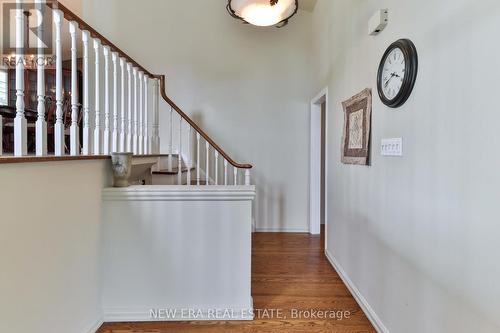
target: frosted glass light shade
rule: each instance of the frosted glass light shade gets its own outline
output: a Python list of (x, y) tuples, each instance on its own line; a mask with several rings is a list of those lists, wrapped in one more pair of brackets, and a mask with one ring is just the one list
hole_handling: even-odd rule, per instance
[(228, 11), (233, 15), (255, 26), (271, 26), (276, 25), (282, 22), (285, 22), (297, 12), (298, 6), (298, 0), (228, 0)]

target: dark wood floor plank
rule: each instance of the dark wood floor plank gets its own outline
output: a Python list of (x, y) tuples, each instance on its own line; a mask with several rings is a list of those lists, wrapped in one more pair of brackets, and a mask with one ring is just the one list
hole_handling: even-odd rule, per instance
[[(270, 233), (257, 233), (253, 235), (252, 270), (252, 290), (255, 312), (261, 316), (250, 322), (221, 321), (203, 322), (158, 322), (136, 323), (105, 323), (97, 333), (200, 333), (274, 333), (278, 332), (291, 333), (372, 333), (376, 332), (338, 275), (326, 259), (323, 246), (324, 242), (323, 237), (300, 234)], [(307, 311), (314, 310), (349, 312), (349, 319), (292, 318), (292, 311), (302, 310)], [(286, 318), (270, 318), (264, 314), (264, 309), (280, 309)]]

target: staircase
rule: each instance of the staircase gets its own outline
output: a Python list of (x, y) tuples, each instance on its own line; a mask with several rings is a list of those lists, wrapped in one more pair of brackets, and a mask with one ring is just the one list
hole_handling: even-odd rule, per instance
[[(250, 164), (237, 163), (222, 148), (167, 96), (165, 84), (165, 75), (152, 73), (132, 58), (61, 3), (56, 1), (34, 1), (33, 3), (17, 0), (15, 23), (16, 46), (15, 69), (15, 112), (3, 113), (13, 125), (13, 157), (25, 160), (28, 156), (28, 133), (27, 128), (34, 129), (35, 153), (34, 159), (60, 159), (69, 156), (73, 159), (110, 156), (113, 152), (133, 152), (136, 169), (135, 184), (207, 186), (250, 185)], [(55, 63), (51, 64), (44, 55), (44, 43), (39, 42), (35, 54), (28, 54), (25, 35), (36, 25), (37, 15), (27, 16), (23, 13), (34, 4), (45, 20), (53, 21), (54, 44), (44, 40), (43, 30), (37, 30), (37, 37), (47, 45), (55, 45)], [(48, 96), (46, 89), (46, 76), (55, 70), (55, 96)], [(29, 90), (25, 79), (27, 70), (31, 81), (36, 72), (36, 93), (31, 85)], [(49, 114), (45, 102), (50, 98), (55, 100), (56, 109)], [(168, 123), (160, 127), (160, 112), (168, 112)], [(63, 71), (72, 73), (70, 85), (63, 79)], [(29, 110), (24, 106), (35, 100), (37, 104), (37, 110)], [(69, 58), (63, 58), (65, 44), (71, 45)], [(47, 142), (53, 144), (53, 155), (48, 155)], [(166, 151), (160, 151), (160, 142), (165, 142)], [(0, 113), (0, 136), (3, 128), (3, 119)], [(0, 159), (3, 152), (0, 139)], [(92, 52), (94, 62), (89, 60)], [(151, 163), (151, 158), (156, 159), (156, 163)], [(79, 54), (79, 42), (82, 50)], [(143, 170), (148, 165), (152, 168)]]
[[(196, 168), (185, 162), (182, 158), (179, 160), (179, 154), (174, 154), (167, 157), (161, 158), (156, 167), (152, 172), (152, 185), (159, 185), (206, 185), (202, 183), (198, 184), (196, 176)], [(181, 164), (181, 168), (179, 169), (179, 161)]]

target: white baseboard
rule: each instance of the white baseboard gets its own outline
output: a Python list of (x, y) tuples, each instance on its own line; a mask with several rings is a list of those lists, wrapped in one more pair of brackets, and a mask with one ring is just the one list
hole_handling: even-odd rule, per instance
[(279, 233), (309, 233), (309, 230), (306, 228), (293, 228), (283, 227), (279, 228), (267, 227), (255, 227), (254, 232), (260, 232)]
[(325, 250), (325, 254), (328, 260), (337, 272), (363, 311), (374, 327), (378, 333), (389, 333), (389, 331), (382, 322), (381, 320), (353, 282), (348, 276), (341, 266), (335, 258), (329, 251), (330, 250)]
[(101, 319), (99, 319), (96, 323), (91, 326), (91, 328), (84, 332), (87, 333), (96, 333), (101, 326), (103, 325), (104, 321)]
[[(176, 308), (168, 309), (168, 315), (162, 311), (160, 316), (156, 318), (152, 316), (150, 308), (110, 308), (104, 309), (104, 322), (144, 322), (167, 321), (211, 321), (215, 320), (232, 321), (250, 321), (254, 319), (253, 310), (253, 299), (249, 308), (223, 307), (225, 308), (201, 309), (198, 311), (197, 307), (191, 308)], [(218, 311), (220, 317), (214, 317), (215, 311)], [(189, 314), (189, 309), (193, 309), (194, 315)], [(208, 313), (212, 310), (211, 314)]]

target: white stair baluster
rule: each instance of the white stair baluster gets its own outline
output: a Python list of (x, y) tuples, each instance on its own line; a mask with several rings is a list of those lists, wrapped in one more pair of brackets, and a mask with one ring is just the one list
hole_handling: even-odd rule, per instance
[(226, 159), (224, 159), (224, 185), (227, 186), (228, 184), (228, 163)]
[(23, 0), (16, 0), (16, 51), (16, 116), (14, 120), (14, 152), (15, 156), (22, 156), (27, 155), (27, 121), (25, 117), (24, 88), (24, 24), (24, 16), (22, 8)]
[(118, 116), (118, 79), (117, 64), (118, 54), (115, 52), (112, 53), (113, 71), (113, 122), (112, 147), (111, 152), (119, 152), (119, 132), (118, 125), (119, 127)]
[(172, 166), (173, 142), (173, 112), (172, 107), (170, 107), (169, 120), (169, 154), (167, 163), (168, 171), (172, 172)]
[(204, 185), (209, 185), (209, 160), (210, 162), (209, 155), (209, 150), (210, 146), (208, 142), (207, 141), (205, 145), (206, 147), (206, 163), (205, 178), (206, 184)]
[(233, 184), (234, 186), (238, 185), (237, 183), (238, 169), (235, 167), (233, 167), (234, 178), (234, 182)]
[(127, 62), (128, 82), (128, 98), (127, 119), (128, 124), (127, 131), (127, 152), (133, 152), (132, 141), (133, 130), (132, 125), (133, 112), (132, 97), (132, 64), (128, 63)]
[(82, 151), (83, 155), (91, 155), (91, 138), (90, 119), (89, 96), (89, 50), (88, 46), (89, 36), (89, 31), (82, 31), (83, 53), (83, 147)]
[(144, 139), (143, 148), (143, 153), (146, 155), (151, 153), (151, 148), (150, 150), (151, 143), (151, 139), (148, 122), (149, 122), (148, 116), (149, 112), (148, 93), (148, 87), (149, 79), (147, 75), (144, 75), (144, 108), (143, 115), (144, 113), (143, 126), (143, 135)]
[(134, 90), (133, 112), (133, 132), (132, 139), (133, 143), (132, 144), (132, 148), (134, 155), (138, 155), (139, 153), (138, 142), (138, 135), (139, 131), (138, 126), (138, 94), (137, 79), (138, 71), (137, 73), (137, 68), (133, 67), (133, 72), (134, 84), (133, 82)]
[(125, 70), (125, 59), (120, 57), (121, 77), (121, 81), (120, 98), (121, 102), (120, 104), (121, 108), (120, 131), (120, 137), (119, 152), (126, 152), (127, 150), (126, 122), (126, 98), (125, 77), (126, 79)]
[(216, 149), (215, 151), (215, 170), (214, 168), (215, 175), (214, 180), (215, 178), (215, 185), (218, 185), (219, 181), (218, 183), (219, 174), (218, 176), (219, 153)]
[(153, 136), (154, 154), (158, 154), (160, 150), (159, 127), (159, 80), (155, 78), (154, 83), (154, 89), (153, 94), (154, 98), (153, 107)]
[(63, 101), (62, 62), (62, 50), (61, 29), (63, 13), (59, 10), (53, 10), (53, 19), (55, 27), (56, 62), (56, 121), (54, 127), (54, 142), (55, 156), (62, 156), (65, 152), (65, 138), (63, 118)]
[(250, 173), (250, 169), (246, 169), (245, 174), (245, 185), (251, 185)]
[(95, 53), (95, 69), (94, 73), (95, 79), (95, 103), (94, 107), (95, 111), (95, 117), (94, 140), (94, 155), (100, 155), (102, 151), (102, 134), (101, 125), (100, 102), (100, 39), (94, 39), (93, 42)]
[[(78, 89), (77, 66), (77, 47), (76, 32), (78, 24), (74, 21), (69, 22), (69, 28), (71, 39), (71, 115), (70, 138), (70, 154), (74, 156), (79, 155), (79, 137), (78, 114), (79, 109), (78, 102)], [(43, 81), (42, 83), (44, 86), (45, 84)]]
[(104, 107), (105, 115), (103, 141), (103, 155), (110, 155), (111, 146), (110, 135), (111, 135), (110, 124), (110, 107), (109, 84), (110, 86), (109, 77), (109, 56), (110, 50), (108, 46), (103, 47), (104, 61), (105, 62), (104, 69)]
[(200, 139), (201, 137), (199, 133), (197, 131), (196, 135), (197, 143), (197, 159), (196, 176), (196, 180), (198, 187), (200, 184), (200, 146)]
[(143, 144), (144, 140), (143, 125), (143, 111), (144, 107), (143, 102), (143, 84), (142, 86), (143, 78), (143, 72), (141, 71), (138, 75), (138, 81), (139, 87), (138, 85), (139, 93), (139, 97), (138, 118), (138, 151), (140, 155), (144, 154)]
[(182, 117), (179, 117), (179, 145), (178, 164), (178, 185), (182, 185), (182, 126), (183, 122), (182, 121)]
[[(37, 119), (35, 127), (36, 127), (36, 156), (42, 156), (47, 155), (47, 126), (45, 116), (45, 67), (44, 52), (43, 50), (45, 46), (43, 42), (44, 30), (44, 25), (39, 23), (37, 30), (38, 38), (37, 46), (38, 50), (37, 69)], [(36, 0), (37, 5), (36, 8), (41, 14), (45, 13), (45, 4), (43, 0)], [(2, 140), (0, 139), (0, 146)], [(1, 154), (1, 148), (0, 150), (0, 156)], [(43, 16), (41, 18), (43, 21)]]
[(191, 169), (192, 165), (191, 146), (192, 128), (189, 124), (188, 134), (187, 151), (187, 157), (186, 162), (188, 171), (187, 172), (187, 185), (191, 185)]

